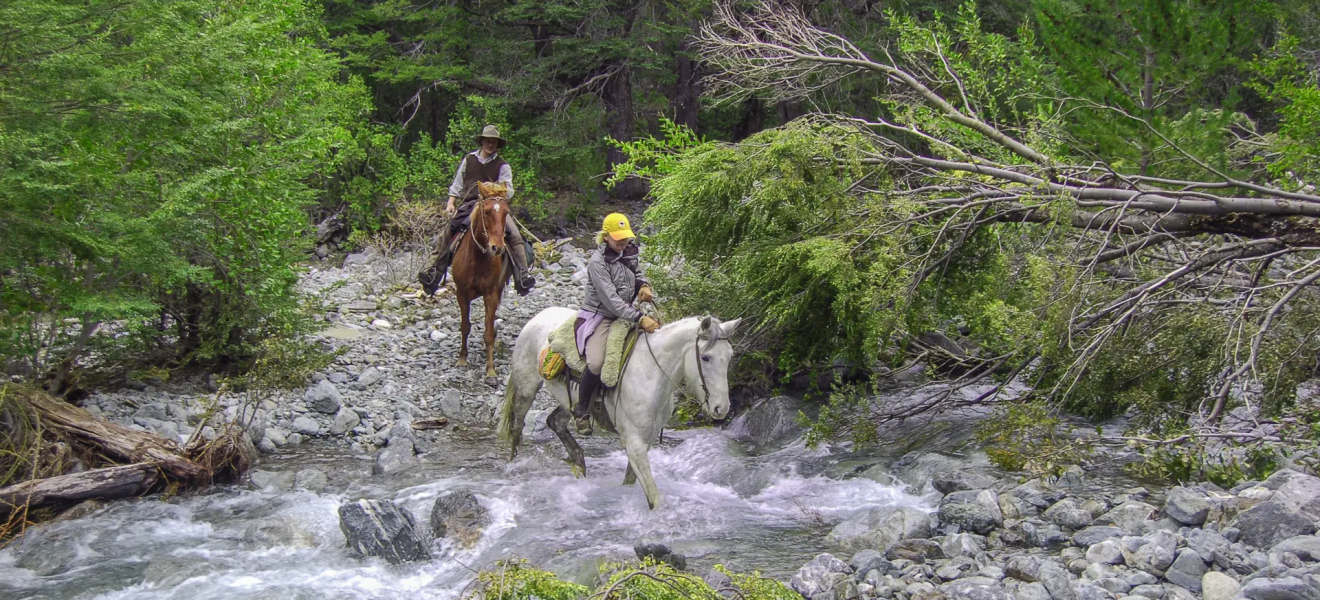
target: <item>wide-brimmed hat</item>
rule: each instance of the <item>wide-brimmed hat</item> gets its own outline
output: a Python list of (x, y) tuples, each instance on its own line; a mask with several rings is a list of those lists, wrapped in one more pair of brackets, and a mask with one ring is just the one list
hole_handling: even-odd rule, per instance
[(476, 141), (479, 145), (484, 138), (494, 139), (498, 141), (498, 147), (502, 149), (506, 145), (507, 141), (503, 138), (502, 138), (498, 129), (495, 125), (487, 125), (482, 130), (480, 134), (476, 137)]

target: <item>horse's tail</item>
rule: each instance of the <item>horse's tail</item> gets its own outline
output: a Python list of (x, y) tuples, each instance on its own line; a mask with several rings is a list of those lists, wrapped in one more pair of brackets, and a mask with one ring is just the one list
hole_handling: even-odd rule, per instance
[(501, 442), (506, 445), (512, 445), (513, 441), (512, 438), (515, 407), (515, 389), (512, 374), (510, 374), (505, 386), (505, 396), (497, 428), (497, 433)]

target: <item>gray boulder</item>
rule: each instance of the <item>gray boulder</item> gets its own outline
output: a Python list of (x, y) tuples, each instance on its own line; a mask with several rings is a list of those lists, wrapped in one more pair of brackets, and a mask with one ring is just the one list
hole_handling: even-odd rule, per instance
[(1297, 472), (1290, 469), (1283, 469), (1272, 474), (1260, 486), (1274, 491), (1271, 501), (1280, 503), (1293, 510), (1301, 512), (1314, 519), (1320, 519), (1320, 478)]
[(466, 547), (471, 547), (478, 541), (484, 528), (489, 525), (489, 515), (472, 492), (465, 490), (451, 490), (440, 495), (434, 503), (430, 517), (431, 531), (436, 539), (449, 538)]
[(373, 475), (390, 475), (404, 471), (416, 465), (414, 441), (406, 437), (390, 438), (388, 446), (377, 453), (376, 461), (372, 469)]
[(1091, 525), (1093, 518), (1090, 512), (1082, 509), (1072, 499), (1063, 499), (1046, 509), (1041, 515), (1058, 526), (1075, 531), (1083, 529)]
[(864, 576), (874, 569), (882, 576), (888, 573), (892, 568), (892, 563), (885, 559), (882, 553), (873, 549), (866, 549), (856, 552), (849, 562), (849, 566), (853, 569), (854, 574)]
[(921, 564), (927, 560), (943, 558), (943, 551), (939, 544), (931, 540), (925, 539), (904, 539), (893, 543), (886, 549), (885, 556), (889, 561), (906, 560)]
[(1053, 600), (1049, 593), (1041, 583), (1028, 583), (1018, 587), (1015, 595), (1018, 600)]
[(846, 520), (835, 527), (826, 537), (829, 542), (851, 551), (866, 549), (885, 550), (891, 544), (902, 539), (930, 537), (932, 530), (930, 516), (923, 512), (905, 507), (879, 507), (867, 510)]
[(1204, 600), (1231, 600), (1237, 596), (1241, 588), (1237, 581), (1225, 574), (1217, 571), (1208, 571), (1203, 576), (1201, 584), (1201, 592)]
[(1090, 547), (1086, 553), (1086, 560), (1092, 563), (1114, 565), (1123, 563), (1124, 559), (1120, 545), (1115, 540), (1105, 540)]
[(942, 499), (938, 512), (941, 523), (956, 525), (961, 529), (983, 535), (987, 534), (994, 529), (1003, 525), (1003, 514), (999, 506), (996, 493), (990, 490), (967, 490), (950, 493)]
[(323, 380), (315, 385), (308, 388), (304, 395), (305, 402), (311, 409), (324, 414), (334, 414), (339, 411), (342, 404), (342, 398), (336, 387), (327, 380)]
[(665, 563), (680, 571), (686, 570), (687, 564), (685, 555), (673, 551), (667, 544), (644, 538), (634, 542), (634, 553), (640, 561), (649, 558), (658, 563)]
[(295, 474), (291, 472), (278, 472), (259, 470), (252, 470), (249, 474), (249, 478), (253, 487), (260, 490), (277, 491), (287, 491), (293, 489), (295, 480)]
[(1159, 531), (1142, 537), (1125, 537), (1122, 541), (1122, 548), (1125, 562), (1128, 566), (1145, 571), (1157, 576), (1164, 576), (1165, 572), (1173, 563), (1176, 557), (1177, 541), (1173, 534), (1165, 531)]
[(1200, 490), (1184, 487), (1174, 487), (1168, 493), (1164, 509), (1164, 513), (1169, 517), (1184, 525), (1193, 526), (1198, 526), (1204, 523), (1211, 507), (1207, 494)]
[(1289, 576), (1277, 578), (1261, 577), (1249, 580), (1240, 590), (1239, 597), (1251, 600), (1315, 600), (1320, 599), (1320, 588), (1298, 577)]
[(850, 580), (851, 568), (844, 562), (827, 553), (823, 553), (803, 565), (795, 574), (790, 581), (790, 587), (808, 599), (820, 593), (833, 590), (836, 584), (844, 580)]
[(1170, 582), (1196, 593), (1202, 592), (1202, 579), (1205, 573), (1209, 570), (1207, 565), (1196, 551), (1190, 548), (1185, 548), (1178, 553), (1177, 557), (1165, 574), (1165, 578)]
[(429, 554), (417, 533), (414, 519), (408, 511), (387, 500), (364, 500), (344, 504), (339, 507), (340, 528), (347, 540), (349, 548), (361, 555), (381, 557), (393, 564), (429, 558)]
[(735, 439), (758, 448), (780, 445), (794, 440), (803, 432), (797, 418), (802, 406), (802, 401), (786, 396), (777, 396), (758, 403), (738, 417), (729, 427)]
[(940, 590), (950, 599), (959, 600), (1013, 600), (1013, 596), (996, 582), (987, 582), (979, 578), (975, 577), (953, 581), (942, 586)]
[(1121, 528), (1113, 526), (1094, 525), (1085, 528), (1073, 534), (1072, 541), (1079, 546), (1084, 547), (1089, 547), (1104, 540), (1121, 538), (1125, 535), (1125, 531)]
[(1079, 595), (1073, 586), (1073, 580), (1069, 572), (1060, 565), (1052, 561), (1042, 562), (1039, 572), (1039, 581), (1046, 589), (1054, 600), (1079, 600)]
[(1005, 567), (1005, 573), (1008, 577), (1027, 582), (1038, 582), (1042, 562), (1039, 557), (1032, 555), (1018, 555), (1009, 559)]
[(1210, 562), (1214, 561), (1217, 552), (1230, 546), (1231, 542), (1218, 532), (1199, 528), (1192, 528), (1184, 536), (1189, 547), (1197, 551), (1203, 561)]
[(1095, 520), (1094, 525), (1101, 525), (1119, 527), (1129, 536), (1138, 536), (1143, 535), (1155, 529), (1155, 522), (1150, 519), (1157, 510), (1154, 506), (1138, 501), (1126, 501)]
[(317, 435), (320, 430), (320, 426), (316, 420), (306, 416), (299, 416), (293, 420), (292, 426), (293, 430), (299, 434), (311, 436)]
[(356, 390), (363, 390), (377, 383), (383, 379), (384, 375), (380, 370), (374, 367), (368, 367), (359, 375), (357, 379), (350, 387)]
[(341, 435), (357, 426), (361, 423), (361, 418), (356, 411), (346, 407), (342, 407), (335, 415), (329, 431), (333, 435)]
[(974, 557), (985, 550), (985, 542), (983, 537), (967, 533), (958, 533), (946, 536), (941, 545), (943, 552), (946, 557), (952, 558), (961, 556)]
[(1241, 532), (1241, 542), (1259, 548), (1270, 548), (1283, 541), (1296, 536), (1313, 534), (1316, 530), (1313, 519), (1284, 503), (1272, 500), (1252, 507), (1238, 515), (1235, 525)]
[(960, 470), (960, 471), (948, 471), (935, 474), (932, 478), (931, 483), (934, 488), (942, 494), (947, 494), (958, 491), (988, 489), (995, 485), (997, 481), (992, 477), (978, 473)]
[(1301, 535), (1284, 540), (1273, 547), (1274, 552), (1285, 553), (1283, 552), (1291, 553), (1303, 560), (1314, 562), (1320, 562), (1320, 536), (1312, 535)]

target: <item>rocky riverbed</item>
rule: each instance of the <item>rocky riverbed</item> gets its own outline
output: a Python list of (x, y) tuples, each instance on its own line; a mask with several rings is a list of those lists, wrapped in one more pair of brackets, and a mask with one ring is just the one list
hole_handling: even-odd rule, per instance
[[(131, 388), (91, 394), (82, 405), (109, 420), (176, 439), (215, 432), (195, 429), (212, 410), (247, 424), (247, 433), (266, 457), (244, 486), (207, 497), (94, 507), (83, 525), (52, 524), (0, 555), (0, 577), (32, 597), (306, 597), (305, 589), (327, 598), (453, 597), (471, 576), (464, 566), (521, 554), (587, 584), (601, 559), (648, 555), (718, 578), (710, 565), (722, 563), (779, 577), (809, 600), (934, 599), (939, 598), (1061, 600), (1164, 598), (1320, 600), (1320, 479), (1294, 469), (1226, 490), (1208, 483), (1163, 489), (1075, 468), (1058, 478), (1032, 479), (995, 470), (963, 437), (951, 436), (894, 454), (853, 453), (846, 443), (806, 449), (796, 417), (802, 402), (785, 396), (764, 400), (722, 430), (682, 432), (653, 450), (653, 462), (670, 505), (647, 512), (639, 490), (618, 486), (625, 460), (612, 439), (586, 439), (591, 478), (573, 481), (560, 461), (562, 450), (543, 424), (551, 399), (543, 393), (524, 433), (535, 446), (509, 465), (489, 432), (503, 393), (479, 368), (457, 369), (459, 314), (451, 295), (424, 299), (406, 277), (416, 265), (412, 257), (362, 253), (308, 270), (302, 287), (322, 308), (316, 342), (341, 354), (303, 388), (254, 397), (220, 388), (214, 381), (136, 382)], [(567, 246), (536, 273), (542, 284), (529, 296), (506, 295), (496, 332), (504, 348), (511, 346), (521, 324), (543, 308), (578, 303), (587, 252)], [(482, 307), (475, 303), (469, 360), (481, 365)], [(149, 527), (143, 534), (119, 535), (124, 527)], [(496, 362), (502, 379), (508, 363), (501, 353)]]

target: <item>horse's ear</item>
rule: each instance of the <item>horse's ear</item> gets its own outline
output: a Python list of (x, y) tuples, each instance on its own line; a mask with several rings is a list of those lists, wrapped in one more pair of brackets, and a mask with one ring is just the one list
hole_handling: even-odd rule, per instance
[(721, 327), (722, 333), (721, 337), (728, 337), (732, 335), (742, 319), (738, 318), (727, 322), (724, 322)]
[(698, 333), (699, 337), (709, 337), (711, 333), (711, 328), (713, 320), (711, 316), (705, 316), (701, 321), (699, 331)]

